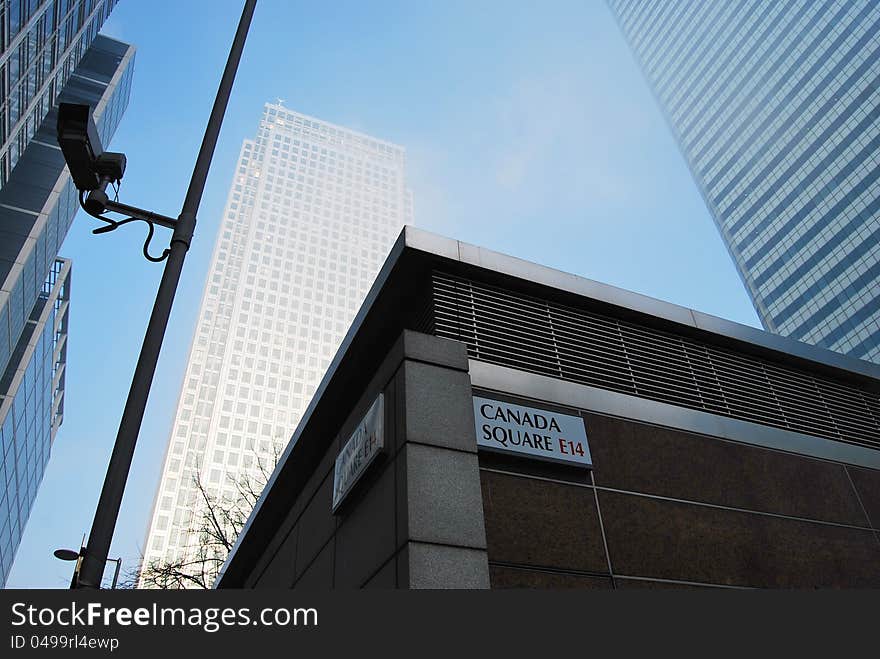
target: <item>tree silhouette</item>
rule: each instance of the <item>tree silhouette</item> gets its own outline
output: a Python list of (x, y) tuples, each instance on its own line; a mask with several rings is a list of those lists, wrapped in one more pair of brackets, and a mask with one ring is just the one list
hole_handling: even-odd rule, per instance
[(171, 589), (211, 589), (228, 555), (245, 525), (280, 457), (280, 443), (274, 442), (271, 464), (257, 456), (255, 462), (257, 469), (255, 473), (248, 473), (230, 479), (234, 485), (234, 495), (214, 494), (202, 482), (200, 470), (196, 469), (193, 480), (198, 500), (189, 534), (197, 538), (197, 544), (184, 550), (182, 555), (169, 559), (152, 560), (144, 564), (142, 558), (140, 567), (126, 574), (120, 587)]

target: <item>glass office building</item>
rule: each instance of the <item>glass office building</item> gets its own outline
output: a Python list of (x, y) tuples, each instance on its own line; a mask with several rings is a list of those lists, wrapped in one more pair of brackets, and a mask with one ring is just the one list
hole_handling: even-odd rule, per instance
[(0, 3), (0, 187), (5, 186), (13, 169), (69, 79), (118, 0), (10, 0)]
[[(50, 447), (63, 417), (65, 354), (70, 265), (60, 266), (56, 257), (78, 207), (77, 193), (71, 181), (56, 139), (57, 101), (90, 104), (103, 145), (108, 144), (127, 105), (134, 62), (134, 47), (94, 34), (90, 44), (68, 75), (63, 89), (50, 95), (52, 105), (29, 138), (26, 148), (4, 150), (4, 158), (15, 152), (15, 164), (0, 191), (0, 428), (2, 432), (3, 459), (0, 504), (0, 584), (5, 583), (49, 455)], [(82, 25), (83, 34), (92, 29), (93, 21)], [(97, 16), (96, 3), (83, 3)]]
[(880, 4), (874, 0), (781, 0), (777, 2), (722, 0), (607, 0), (663, 110), (705, 200), (766, 329), (880, 364), (880, 135)]
[(195, 479), (210, 496), (238, 501), (237, 483), (246, 477), (261, 487), (260, 463), (271, 472), (275, 451), (285, 447), (401, 228), (412, 217), (411, 196), (406, 185), (404, 148), (288, 109), (279, 104), (266, 104), (255, 140), (244, 141), (216, 241), (145, 544), (144, 564), (199, 558), (201, 543), (198, 532), (201, 497)]
[(0, 380), (0, 391), (4, 392), (0, 409), (0, 436), (3, 446), (3, 461), (0, 465), (0, 483), (4, 488), (0, 503), (0, 565), (4, 585), (12, 563), (47, 463), (56, 433), (63, 419), (71, 262), (65, 259), (56, 259), (18, 342), (11, 364)]

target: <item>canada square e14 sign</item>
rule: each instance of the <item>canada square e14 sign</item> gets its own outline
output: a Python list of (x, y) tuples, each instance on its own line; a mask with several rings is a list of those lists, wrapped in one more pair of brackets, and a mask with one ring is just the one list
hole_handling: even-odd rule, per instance
[(483, 397), (473, 396), (473, 402), (478, 446), (489, 450), (589, 468), (592, 464), (584, 421), (581, 417), (544, 409), (528, 407)]

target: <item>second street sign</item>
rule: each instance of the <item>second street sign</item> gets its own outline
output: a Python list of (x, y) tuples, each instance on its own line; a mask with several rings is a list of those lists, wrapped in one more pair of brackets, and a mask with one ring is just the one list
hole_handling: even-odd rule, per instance
[(335, 461), (332, 506), (334, 514), (346, 497), (374, 461), (385, 451), (384, 430), (384, 397), (380, 393), (341, 450)]

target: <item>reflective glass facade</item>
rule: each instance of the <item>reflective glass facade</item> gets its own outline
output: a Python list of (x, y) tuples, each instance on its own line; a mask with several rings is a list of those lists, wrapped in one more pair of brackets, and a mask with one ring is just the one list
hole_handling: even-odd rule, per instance
[(0, 390), (9, 393), (0, 398), (0, 436), (3, 448), (3, 461), (0, 465), (0, 572), (4, 584), (9, 572), (49, 457), (52, 443), (63, 418), (69, 296), (70, 292), (70, 260), (57, 259), (53, 266), (29, 318), (12, 360), (0, 381)]
[[(0, 512), (0, 584), (5, 581), (33, 500), (60, 416), (46, 414), (46, 406), (27, 407), (30, 400), (63, 399), (63, 380), (49, 387), (45, 378), (39, 381), (38, 392), (33, 399), (29, 393), (36, 380), (14, 375), (42, 369), (44, 375), (50, 370), (43, 363), (45, 353), (27, 348), (41, 309), (45, 304), (45, 282), (51, 278), (57, 254), (78, 207), (77, 195), (56, 142), (57, 109), (50, 109), (17, 162), (0, 193), (0, 374), (4, 374), (0, 388), (0, 423), (3, 429), (6, 480)], [(128, 102), (135, 50), (129, 45), (98, 35), (84, 54), (56, 100), (92, 105), (97, 128), (105, 146), (109, 143)], [(27, 418), (26, 425), (18, 426), (21, 418)], [(46, 326), (50, 332), (52, 325), (47, 318)]]
[(880, 4), (874, 0), (781, 0), (774, 2), (750, 0), (607, 0), (661, 106), (766, 329), (880, 364), (880, 147)]
[(118, 0), (6, 0), (0, 4), (0, 187), (5, 185), (13, 169), (67, 82)]
[(272, 104), (266, 104), (256, 139), (244, 141), (216, 240), (144, 550), (144, 563), (193, 557), (200, 544), (197, 531), (201, 498), (196, 486), (196, 477), (210, 496), (239, 500), (236, 484), (247, 475), (261, 482), (260, 463), (271, 471), (275, 450), (288, 442), (396, 238), (413, 213), (405, 176), (405, 151), (402, 147)]

